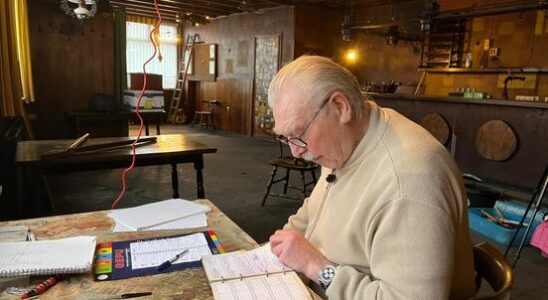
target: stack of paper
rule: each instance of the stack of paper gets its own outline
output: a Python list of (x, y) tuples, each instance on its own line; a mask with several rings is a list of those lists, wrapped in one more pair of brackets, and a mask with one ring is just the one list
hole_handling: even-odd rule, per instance
[(117, 222), (113, 232), (128, 231), (174, 229), (192, 228), (207, 227), (207, 218), (205, 214), (210, 211), (210, 207), (203, 205), (194, 203), (190, 201), (181, 199), (172, 199), (125, 209), (113, 210), (109, 215)]

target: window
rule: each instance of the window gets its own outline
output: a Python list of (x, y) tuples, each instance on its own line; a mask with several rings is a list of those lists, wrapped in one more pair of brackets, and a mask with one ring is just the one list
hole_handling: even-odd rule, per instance
[[(166, 24), (160, 26), (160, 49), (162, 56), (162, 61), (159, 61), (158, 54), (147, 66), (147, 73), (161, 74), (163, 78), (163, 89), (173, 89), (176, 87), (177, 73), (177, 46), (178, 38), (176, 25)], [(149, 38), (149, 34), (154, 26), (147, 24), (131, 22), (126, 22), (126, 37), (127, 41), (126, 48), (128, 83), (130, 82), (129, 73), (142, 73), (142, 67), (144, 62), (149, 58), (153, 51), (153, 46)]]

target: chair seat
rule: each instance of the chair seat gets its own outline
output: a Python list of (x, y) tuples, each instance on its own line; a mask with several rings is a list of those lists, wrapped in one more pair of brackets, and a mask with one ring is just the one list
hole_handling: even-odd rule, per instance
[(209, 111), (195, 111), (196, 114), (199, 114), (210, 115), (213, 113)]
[[(320, 166), (314, 163), (306, 161), (292, 156), (282, 156), (278, 158), (270, 161), (270, 165), (272, 165), (273, 169), (262, 200), (262, 206), (264, 206), (266, 200), (269, 195), (272, 196), (297, 199), (301, 200), (305, 198), (307, 193), (307, 187), (316, 183), (316, 179), (315, 170)], [(291, 196), (287, 194), (288, 188), (290, 171), (298, 171), (301, 180), (301, 188), (300, 186), (301, 193), (300, 197)], [(278, 183), (283, 183), (283, 194), (271, 194), (270, 191), (272, 185)], [(285, 169), (285, 174), (277, 179), (276, 176), (279, 168)], [(305, 179), (305, 172), (308, 172), (312, 178), (308, 183)]]
[(200, 108), (203, 109), (195, 111), (194, 117), (192, 121), (192, 127), (198, 123), (201, 127), (205, 126), (207, 129), (210, 125), (216, 130), (215, 121), (216, 107), (221, 103), (217, 100), (210, 100), (201, 102), (204, 103), (204, 107)]

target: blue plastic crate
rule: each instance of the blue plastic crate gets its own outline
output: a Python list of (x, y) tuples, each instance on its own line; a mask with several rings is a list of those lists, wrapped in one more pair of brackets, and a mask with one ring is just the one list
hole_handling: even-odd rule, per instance
[[(499, 209), (505, 214), (510, 213), (508, 214), (518, 215), (519, 217), (517, 221), (520, 221), (520, 219), (523, 215), (526, 209), (528, 204), (520, 201), (512, 200), (499, 200), (495, 203), (494, 207)], [(534, 223), (538, 223), (542, 222), (544, 215), (548, 214), (548, 209), (541, 207), (537, 213)], [(529, 210), (527, 218), (531, 219), (534, 212), (534, 208), (533, 207)]]
[[(481, 210), (484, 210), (494, 216), (498, 215), (494, 208), (469, 208), (469, 224), (470, 228), (478, 233), (503, 245), (508, 245), (516, 229), (505, 228), (489, 220), (481, 215)], [(525, 203), (514, 201), (498, 201), (495, 205), (504, 215), (506, 219), (520, 222), (526, 207)], [(526, 242), (528, 244), (535, 229), (541, 222), (543, 216), (547, 211), (543, 209), (537, 215), (529, 233)], [(518, 246), (522, 239), (527, 228), (522, 226), (512, 246)], [(532, 209), (526, 218), (525, 223), (526, 224), (530, 222), (532, 215)]]

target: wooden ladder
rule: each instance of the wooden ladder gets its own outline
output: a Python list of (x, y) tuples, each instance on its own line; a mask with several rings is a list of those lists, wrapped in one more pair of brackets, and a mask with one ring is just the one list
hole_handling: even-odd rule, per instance
[(179, 67), (176, 86), (174, 90), (170, 106), (167, 117), (167, 124), (183, 124), (186, 120), (186, 116), (184, 110), (184, 103), (182, 108), (181, 103), (184, 97), (184, 87), (187, 80), (187, 76), (194, 52), (194, 46), (199, 38), (199, 34), (195, 34), (187, 36), (182, 58)]

